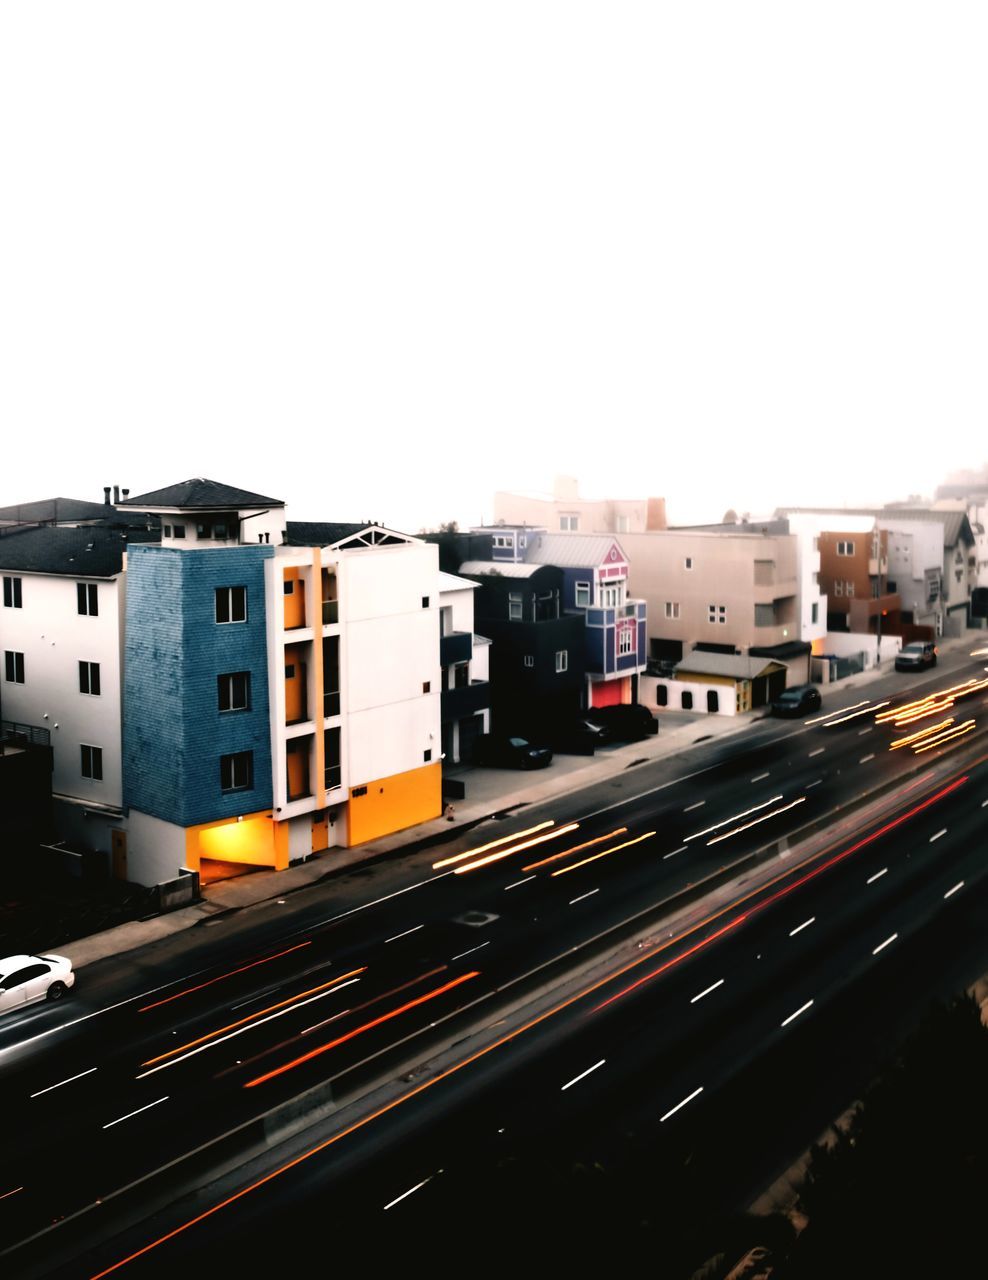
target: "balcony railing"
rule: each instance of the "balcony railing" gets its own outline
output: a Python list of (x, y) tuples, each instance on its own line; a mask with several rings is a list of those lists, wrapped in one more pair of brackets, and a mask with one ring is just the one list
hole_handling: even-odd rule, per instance
[(634, 618), (640, 621), (646, 620), (646, 602), (642, 600), (631, 600), (620, 606), (604, 608), (593, 607), (586, 609), (586, 626), (591, 627), (602, 627), (614, 625), (616, 621), (627, 618)]
[(440, 665), (446, 667), (469, 661), (472, 657), (472, 633), (454, 631), (440, 637)]
[(473, 681), (469, 685), (442, 691), (440, 704), (441, 720), (444, 724), (454, 722), (490, 707), (490, 686), (488, 681)]
[(35, 726), (5, 720), (0, 722), (0, 740), (17, 744), (50, 746), (50, 732), (47, 728)]

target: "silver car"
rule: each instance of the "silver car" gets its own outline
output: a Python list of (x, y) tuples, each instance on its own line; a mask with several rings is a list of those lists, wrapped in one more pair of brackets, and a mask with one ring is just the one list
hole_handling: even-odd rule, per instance
[(0, 959), (0, 1013), (44, 999), (52, 1001), (60, 999), (74, 985), (75, 979), (71, 959), (57, 954), (37, 955), (21, 954)]

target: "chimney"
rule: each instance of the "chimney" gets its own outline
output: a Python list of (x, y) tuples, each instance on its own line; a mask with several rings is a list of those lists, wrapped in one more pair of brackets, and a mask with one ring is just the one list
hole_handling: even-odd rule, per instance
[(113, 489), (113, 500), (114, 504), (118, 503), (120, 499), (119, 492), (119, 486), (114, 484)]
[(110, 505), (110, 486), (104, 486), (104, 501), (105, 505)]
[(123, 500), (127, 500), (129, 496), (130, 490), (129, 488), (122, 488), (121, 492)]

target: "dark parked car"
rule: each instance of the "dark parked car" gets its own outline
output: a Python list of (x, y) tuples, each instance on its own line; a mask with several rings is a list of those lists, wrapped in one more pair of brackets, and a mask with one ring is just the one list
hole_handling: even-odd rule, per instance
[(548, 747), (536, 744), (524, 737), (498, 734), (482, 734), (476, 738), (473, 749), (473, 764), (530, 769), (548, 766), (552, 759), (552, 751)]
[(896, 656), (894, 665), (896, 671), (909, 671), (922, 670), (937, 665), (937, 650), (935, 645), (931, 640), (922, 642), (912, 642), (902, 647)]
[(813, 684), (803, 684), (786, 688), (771, 704), (772, 714), (779, 716), (799, 716), (812, 711), (819, 710), (823, 704), (819, 690)]
[(595, 749), (612, 741), (613, 735), (611, 729), (598, 721), (595, 712), (586, 715), (561, 720), (547, 727), (545, 733), (540, 735), (555, 749), (562, 752), (569, 751), (590, 754)]
[(655, 716), (645, 707), (637, 703), (594, 707), (591, 712), (594, 722), (610, 730), (615, 740), (632, 742), (658, 732), (658, 722)]

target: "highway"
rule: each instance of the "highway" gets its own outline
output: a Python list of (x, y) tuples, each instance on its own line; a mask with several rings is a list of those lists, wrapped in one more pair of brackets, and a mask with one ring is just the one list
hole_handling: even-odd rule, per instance
[[(923, 932), (982, 907), (986, 771), (984, 661), (957, 658), (923, 677), (889, 676), (810, 722), (759, 722), (739, 741), (629, 771), (626, 779), (486, 825), (465, 841), (439, 847), (425, 874), (376, 904), (327, 913), (325, 897), (220, 948), (198, 939), (149, 969), (107, 978), (66, 1006), (11, 1015), (0, 1030), (0, 1074), (11, 1109), (0, 1174), (0, 1225), (12, 1274), (94, 1274), (208, 1209), (207, 1218), (118, 1269), (148, 1275), (185, 1257), (260, 1255), (255, 1237), (315, 1198), (321, 1227), (331, 1202), (339, 1227), (413, 1211), (425, 1222), (455, 1170), (490, 1160), (490, 1146), (560, 1141), (561, 1132), (604, 1144), (622, 1124), (692, 1124), (741, 1071), (840, 1006), (874, 974), (908, 963)], [(216, 1213), (220, 1185), (185, 1202), (181, 1195), (220, 1165), (229, 1168), (221, 1187), (240, 1198)], [(898, 725), (878, 718), (920, 702)], [(305, 1158), (273, 1178), (283, 1155)], [(251, 1148), (259, 1151), (253, 1168), (238, 1168)], [(158, 1203), (162, 1214), (154, 1223), (140, 1221)], [(301, 1094), (297, 1126), (287, 1109)], [(129, 1217), (136, 1225), (110, 1240)]]

